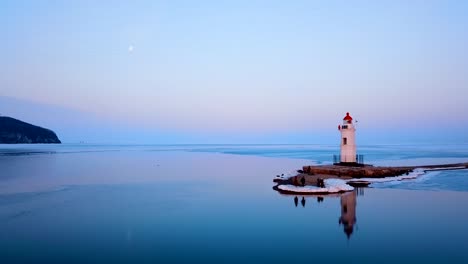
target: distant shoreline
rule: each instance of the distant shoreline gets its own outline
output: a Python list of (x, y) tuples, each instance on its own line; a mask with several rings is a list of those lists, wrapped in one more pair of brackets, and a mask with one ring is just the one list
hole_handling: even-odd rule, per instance
[(0, 116), (0, 144), (61, 144), (61, 142), (57, 136), (56, 133), (49, 129), (30, 124), (14, 118), (5, 116)]

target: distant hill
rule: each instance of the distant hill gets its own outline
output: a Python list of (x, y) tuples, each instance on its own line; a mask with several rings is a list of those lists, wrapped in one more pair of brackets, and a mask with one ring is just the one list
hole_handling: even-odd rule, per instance
[(40, 143), (61, 143), (57, 136), (53, 131), (18, 120), (13, 118), (4, 116), (0, 116), (0, 144), (17, 144)]

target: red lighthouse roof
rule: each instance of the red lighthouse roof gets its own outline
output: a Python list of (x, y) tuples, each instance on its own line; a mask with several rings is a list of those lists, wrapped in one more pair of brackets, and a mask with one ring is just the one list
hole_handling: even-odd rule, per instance
[(343, 120), (348, 121), (352, 121), (353, 119), (349, 114), (349, 112), (347, 112), (346, 115)]

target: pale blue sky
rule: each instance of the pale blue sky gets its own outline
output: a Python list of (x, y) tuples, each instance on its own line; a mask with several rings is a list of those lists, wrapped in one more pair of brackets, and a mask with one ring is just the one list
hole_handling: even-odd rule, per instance
[(0, 1), (0, 96), (7, 96), (89, 112), (101, 118), (152, 131), (171, 131), (188, 134), (242, 135), (247, 139), (249, 134), (263, 134), (300, 135), (307, 142), (307, 134), (332, 132), (348, 110), (360, 121), (361, 130), (384, 133), (383, 138), (396, 131), (403, 136), (408, 129), (414, 135), (424, 133), (444, 137), (456, 134), (465, 139), (468, 126), (468, 1), (248, 1)]

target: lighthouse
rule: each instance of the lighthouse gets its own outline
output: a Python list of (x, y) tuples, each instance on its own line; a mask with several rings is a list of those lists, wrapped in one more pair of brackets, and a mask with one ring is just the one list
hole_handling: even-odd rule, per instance
[(340, 163), (356, 163), (357, 161), (355, 139), (355, 128), (353, 123), (353, 119), (348, 112), (343, 119), (343, 124), (338, 126), (338, 128), (341, 133), (340, 156)]

